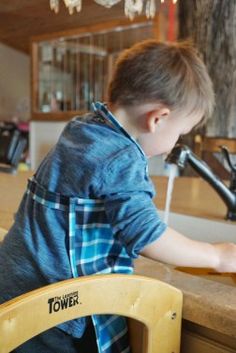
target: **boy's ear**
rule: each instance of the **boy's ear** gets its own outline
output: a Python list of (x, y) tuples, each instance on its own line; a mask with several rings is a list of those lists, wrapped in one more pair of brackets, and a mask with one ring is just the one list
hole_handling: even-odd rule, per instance
[(148, 130), (150, 133), (154, 133), (156, 130), (156, 129), (158, 126), (163, 120), (164, 119), (168, 118), (168, 117), (170, 113), (170, 109), (166, 107), (162, 106), (162, 107), (157, 108), (150, 111), (146, 113), (146, 126)]

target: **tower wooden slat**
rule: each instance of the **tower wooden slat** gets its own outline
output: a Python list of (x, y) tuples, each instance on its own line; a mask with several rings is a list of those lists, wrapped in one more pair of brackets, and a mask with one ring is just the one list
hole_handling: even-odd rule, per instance
[[(131, 321), (131, 345), (135, 353), (179, 353), (182, 310), (182, 295), (181, 291), (163, 282), (149, 278), (135, 275), (112, 274), (110, 275), (98, 275), (66, 280), (40, 288), (20, 296), (0, 305), (0, 326), (1, 338), (0, 353), (9, 352), (34, 336), (60, 323), (76, 318), (96, 314), (115, 314), (134, 319), (143, 324), (142, 339), (140, 339), (140, 333), (135, 332)], [(52, 298), (61, 298), (72, 295), (78, 298), (72, 305), (63, 310), (53, 311)]]

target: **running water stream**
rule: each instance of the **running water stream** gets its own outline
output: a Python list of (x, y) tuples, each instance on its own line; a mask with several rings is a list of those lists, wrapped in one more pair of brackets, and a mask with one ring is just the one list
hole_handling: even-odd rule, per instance
[(178, 172), (178, 168), (177, 165), (173, 164), (170, 164), (169, 167), (169, 175), (167, 191), (165, 208), (164, 217), (164, 221), (167, 225), (168, 223), (170, 210), (170, 206), (171, 202), (173, 188), (174, 184), (174, 180)]

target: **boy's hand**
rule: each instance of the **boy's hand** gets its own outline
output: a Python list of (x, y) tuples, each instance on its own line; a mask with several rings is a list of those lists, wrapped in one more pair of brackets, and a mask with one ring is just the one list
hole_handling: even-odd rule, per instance
[(215, 270), (219, 272), (232, 272), (236, 273), (236, 244), (232, 243), (217, 243), (219, 244), (214, 244), (214, 246), (218, 254), (219, 259), (219, 263), (218, 266), (216, 266)]

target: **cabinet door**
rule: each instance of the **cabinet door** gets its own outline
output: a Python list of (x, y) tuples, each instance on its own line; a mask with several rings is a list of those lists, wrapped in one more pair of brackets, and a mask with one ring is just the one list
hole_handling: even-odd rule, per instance
[(187, 330), (183, 330), (182, 332), (181, 353), (235, 353), (235, 349), (228, 347), (225, 345), (218, 343), (211, 339), (206, 338), (198, 334), (191, 332)]

